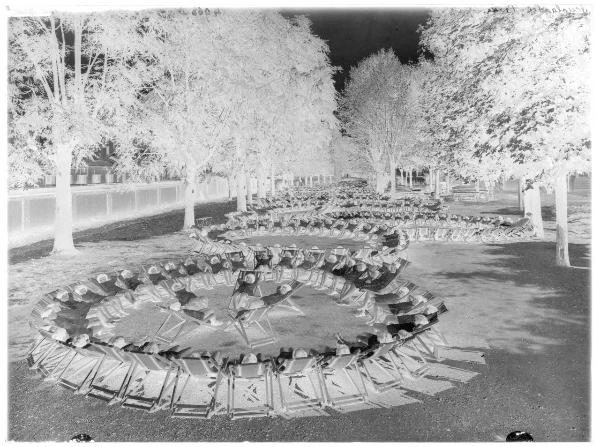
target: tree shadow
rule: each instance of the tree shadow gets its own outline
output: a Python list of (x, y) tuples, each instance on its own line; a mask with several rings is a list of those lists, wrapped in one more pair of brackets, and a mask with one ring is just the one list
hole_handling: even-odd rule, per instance
[[(180, 231), (183, 227), (184, 217), (184, 210), (176, 210), (151, 216), (116, 222), (95, 228), (74, 232), (73, 237), (76, 247), (83, 243), (105, 241), (132, 241), (150, 238)], [(9, 264), (17, 264), (33, 258), (48, 256), (53, 248), (53, 239), (48, 239), (20, 247), (16, 247), (9, 250)], [(226, 222), (224, 214), (235, 210), (235, 201), (200, 204), (195, 207), (195, 217), (212, 216), (215, 223)]]
[[(471, 292), (470, 300), (480, 299), (468, 309), (470, 318), (475, 319), (473, 325), (479, 329), (485, 329), (490, 342), (511, 352), (532, 352), (544, 350), (548, 346), (583, 343), (587, 348), (589, 344), (589, 315), (591, 274), (590, 265), (590, 246), (585, 244), (570, 244), (571, 261), (579, 269), (554, 266), (555, 244), (551, 242), (533, 241), (525, 242), (487, 245), (483, 252), (484, 258), (483, 262), (472, 261), (465, 264), (464, 268), (438, 274), (448, 279), (459, 282)], [(458, 299), (467, 306), (468, 300)]]
[[(482, 211), (482, 214), (503, 215), (513, 215), (521, 217), (523, 216), (523, 211), (517, 206), (512, 207), (508, 207), (500, 208), (496, 210), (488, 211)], [(541, 211), (543, 220), (555, 220), (555, 206), (542, 206)]]

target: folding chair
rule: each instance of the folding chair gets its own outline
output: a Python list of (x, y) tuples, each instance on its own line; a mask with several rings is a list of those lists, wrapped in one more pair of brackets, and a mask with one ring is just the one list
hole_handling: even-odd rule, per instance
[(170, 362), (163, 358), (152, 354), (131, 352), (127, 355), (134, 365), (128, 380), (124, 385), (123, 398), (121, 406), (128, 408), (142, 409), (149, 411), (156, 411), (157, 405), (161, 399), (165, 391), (174, 380), (174, 371)]
[(163, 322), (156, 332), (151, 338), (159, 343), (172, 344), (180, 334), (185, 324), (186, 320), (180, 313), (171, 310), (167, 310), (168, 314)]
[[(232, 324), (243, 338), (249, 347), (253, 349), (262, 346), (275, 343), (277, 339), (274, 332), (268, 317), (268, 314), (271, 309), (270, 307), (262, 307), (254, 309), (238, 312), (237, 316), (231, 316)], [(251, 328), (255, 328), (259, 333), (258, 338), (250, 339), (248, 332)]]
[(296, 304), (292, 299), (293, 295), (297, 293), (299, 289), (305, 285), (298, 281), (292, 281), (289, 285), (292, 289), (286, 293), (282, 297), (275, 293), (277, 301), (272, 304), (269, 303), (269, 296), (262, 297), (264, 302), (268, 305), (274, 310), (280, 308), (290, 310), (300, 315), (304, 316), (305, 314)]
[(81, 281), (77, 283), (69, 286), (71, 294), (75, 300), (81, 302), (94, 304), (99, 302), (103, 300), (107, 295), (102, 289), (101, 287), (95, 284), (91, 281)]
[(79, 348), (73, 347), (74, 355), (61, 375), (57, 380), (59, 385), (73, 391), (77, 394), (85, 393), (90, 389), (85, 387), (89, 384), (89, 380), (93, 378), (101, 364), (105, 354), (96, 350)]
[(102, 360), (95, 373), (86, 387), (87, 390), (86, 395), (107, 401), (109, 405), (122, 401), (124, 397), (124, 390), (130, 376), (136, 364), (130, 358), (129, 353), (117, 348), (110, 346), (93, 344), (88, 349), (95, 351), (102, 355)]
[[(360, 404), (366, 402), (366, 388), (362, 376), (358, 370), (357, 363), (360, 354), (347, 354), (343, 355), (337, 355), (330, 358), (325, 365), (320, 366), (319, 369), (325, 404), (334, 408), (338, 408)], [(356, 378), (352, 377), (351, 372), (355, 374)]]
[(319, 373), (316, 366), (317, 358), (312, 356), (300, 358), (285, 359), (278, 367), (275, 373), (278, 383), (282, 412), (293, 412), (305, 409), (320, 409), (323, 405), (324, 399), (320, 384)]
[[(240, 270), (238, 276), (236, 288), (234, 289), (234, 293), (238, 292), (241, 293), (245, 293), (251, 296), (258, 297), (262, 297), (262, 291), (260, 287), (260, 283), (264, 280), (263, 272), (259, 271), (251, 270)], [(246, 283), (244, 279), (248, 274), (254, 275), (255, 279), (254, 283), (250, 284)]]
[[(228, 395), (223, 400), (219, 394), (222, 389), (221, 385), (223, 380), (227, 375), (226, 371), (213, 358), (189, 358), (173, 359), (173, 363), (179, 367), (172, 403), (172, 417), (193, 417), (208, 418), (227, 411)], [(229, 390), (225, 387), (226, 395)]]
[(27, 361), (30, 370), (37, 370), (45, 377), (46, 377), (69, 356), (70, 350), (63, 344), (49, 337), (47, 337), (42, 334), (40, 339), (36, 341), (34, 345), (27, 356)]
[(115, 295), (123, 292), (128, 289), (121, 287), (118, 275), (109, 275), (105, 273), (102, 273), (93, 278), (89, 280), (103, 290), (106, 295)]
[(229, 395), (228, 412), (232, 419), (244, 417), (254, 417), (271, 416), (274, 409), (273, 394), (273, 381), (270, 363), (256, 362), (258, 363), (245, 363), (229, 365)]
[(360, 358), (359, 363), (362, 367), (369, 382), (377, 393), (383, 392), (401, 385), (405, 378), (402, 373), (402, 369), (408, 370), (401, 361), (397, 361), (397, 357), (391, 353), (396, 346), (398, 342), (382, 343), (370, 353), (370, 356)]

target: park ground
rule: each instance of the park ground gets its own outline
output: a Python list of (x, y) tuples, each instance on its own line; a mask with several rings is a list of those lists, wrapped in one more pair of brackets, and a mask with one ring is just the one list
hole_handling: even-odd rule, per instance
[[(515, 430), (529, 431), (537, 441), (582, 441), (590, 439), (590, 284), (591, 232), (589, 183), (580, 182), (569, 196), (571, 268), (554, 267), (553, 195), (543, 194), (543, 209), (547, 233), (543, 240), (497, 244), (413, 243), (406, 252), (411, 263), (406, 271), (407, 278), (445, 298), (450, 311), (442, 317), (441, 328), (450, 339), (484, 353), (486, 365), (472, 364), (468, 368), (481, 374), (470, 381), (433, 396), (419, 395), (419, 403), (385, 409), (367, 410), (321, 418), (237, 420), (218, 418), (209, 421), (170, 419), (166, 412), (151, 414), (107, 406), (104, 402), (85, 398), (46, 383), (26, 367), (23, 357), (34, 334), (27, 324), (28, 311), (41, 294), (94, 273), (126, 267), (134, 269), (153, 260), (183, 257), (193, 245), (181, 229), (184, 213), (180, 211), (110, 225), (77, 233), (74, 239), (82, 255), (70, 259), (50, 255), (51, 240), (9, 250), (9, 439), (21, 441), (67, 440), (77, 433), (87, 433), (97, 441), (499, 441)], [(503, 192), (489, 203), (450, 203), (451, 213), (519, 216), (515, 192)], [(197, 206), (198, 216), (213, 215), (218, 223), (235, 204), (224, 202)]]

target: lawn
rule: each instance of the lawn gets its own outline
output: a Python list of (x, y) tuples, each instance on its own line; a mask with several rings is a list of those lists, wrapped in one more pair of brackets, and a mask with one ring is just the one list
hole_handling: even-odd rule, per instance
[[(85, 399), (43, 382), (27, 369), (22, 359), (33, 334), (27, 323), (28, 313), (39, 295), (78, 278), (117, 268), (133, 268), (153, 260), (182, 257), (193, 246), (184, 233), (174, 231), (182, 222), (182, 213), (172, 213), (87, 232), (76, 241), (82, 255), (69, 259), (44, 255), (49, 251), (47, 242), (10, 251), (9, 279), (10, 427), (11, 440), (64, 440), (80, 432), (90, 433), (97, 441), (238, 441), (242, 440), (295, 441), (391, 441), (395, 440), (430, 441), (502, 441), (511, 430), (527, 430), (539, 441), (572, 441), (589, 439), (590, 331), (590, 210), (589, 188), (579, 188), (570, 195), (571, 253), (572, 268), (554, 268), (553, 223), (548, 222), (545, 240), (499, 244), (413, 243), (406, 252), (411, 263), (406, 271), (406, 278), (444, 298), (450, 310), (441, 320), (441, 328), (452, 345), (484, 352), (487, 365), (473, 364), (471, 369), (481, 374), (471, 381), (433, 396), (421, 395), (419, 404), (319, 418), (263, 421), (241, 420), (190, 421), (169, 419), (167, 413), (147, 414), (106, 406), (103, 402)], [(500, 214), (514, 217), (519, 214), (514, 193), (500, 193), (496, 201), (487, 203), (450, 203), (451, 211), (463, 214)], [(201, 205), (196, 209), (203, 215), (221, 216), (232, 204)], [(294, 329), (308, 343), (321, 332), (309, 333), (308, 318)], [(553, 216), (552, 195), (543, 195), (545, 217)]]

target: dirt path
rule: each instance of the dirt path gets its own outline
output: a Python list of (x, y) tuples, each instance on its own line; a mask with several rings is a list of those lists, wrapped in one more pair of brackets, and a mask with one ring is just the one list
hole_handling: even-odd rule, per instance
[[(454, 388), (433, 396), (415, 396), (422, 402), (388, 409), (361, 411), (344, 415), (335, 414), (327, 418), (311, 418), (231, 421), (221, 417), (210, 421), (169, 419), (167, 412), (149, 414), (107, 406), (104, 402), (82, 397), (43, 382), (21, 361), (10, 363), (9, 438), (15, 440), (66, 440), (77, 433), (88, 433), (97, 441), (490, 441), (503, 440), (510, 431), (519, 430), (529, 431), (537, 441), (580, 441), (589, 439), (590, 335), (590, 245), (584, 238), (570, 245), (573, 268), (568, 269), (553, 267), (554, 245), (550, 240), (522, 243), (480, 245), (420, 243), (411, 245), (408, 252), (410, 263), (406, 276), (445, 298), (450, 310), (440, 323), (450, 342), (473, 347), (485, 352), (487, 365), (473, 365), (470, 369), (482, 373), (467, 384), (457, 383)], [(90, 259), (100, 256), (107, 246), (119, 245), (124, 257), (115, 263), (134, 263), (146, 256), (177, 252), (186, 245), (181, 236), (169, 235), (133, 242), (88, 243), (84, 246)], [(55, 265), (42, 281), (46, 283), (64, 279), (52, 277), (52, 272), (77, 272), (81, 274), (100, 268), (100, 264), (86, 262)], [(8, 278), (15, 279), (14, 268), (49, 268), (52, 257), (10, 265)], [(464, 204), (466, 209), (485, 213), (486, 207)], [(489, 205), (494, 210), (513, 205), (499, 202)], [(24, 298), (31, 292), (19, 292)]]

